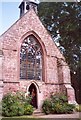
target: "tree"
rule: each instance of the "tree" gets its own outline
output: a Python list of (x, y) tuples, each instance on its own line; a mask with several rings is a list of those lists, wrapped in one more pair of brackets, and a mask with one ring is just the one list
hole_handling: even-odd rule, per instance
[[(71, 2), (64, 2), (58, 3), (60, 2), (56, 2), (50, 3), (52, 2), (48, 2), (46, 3), (40, 3), (39, 5), (38, 12), (39, 10), (38, 14), (40, 18), (44, 25), (51, 34), (52, 38), (56, 41), (54, 42), (59, 42), (59, 46), (58, 46), (61, 51), (64, 55), (68, 64), (70, 67), (72, 75), (72, 79), (74, 75), (75, 77), (76, 75), (76, 79), (78, 82), (78, 89), (81, 91), (79, 87), (79, 84), (81, 84), (81, 76), (80, 78), (81, 72), (81, 33), (81, 3)], [(74, 85), (74, 86), (76, 90), (76, 85)]]

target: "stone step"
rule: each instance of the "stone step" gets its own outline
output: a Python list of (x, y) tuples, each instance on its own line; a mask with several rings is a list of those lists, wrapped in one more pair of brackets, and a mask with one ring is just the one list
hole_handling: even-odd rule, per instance
[(35, 109), (33, 113), (34, 116), (41, 116), (45, 114), (40, 110), (38, 109)]

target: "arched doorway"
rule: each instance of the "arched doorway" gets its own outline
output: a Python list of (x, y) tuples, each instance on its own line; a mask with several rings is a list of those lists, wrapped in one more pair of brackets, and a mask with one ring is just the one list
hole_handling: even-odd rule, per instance
[(37, 91), (36, 86), (32, 83), (29, 88), (28, 91), (29, 92), (31, 97), (32, 97), (31, 104), (34, 108), (38, 108), (37, 103)]

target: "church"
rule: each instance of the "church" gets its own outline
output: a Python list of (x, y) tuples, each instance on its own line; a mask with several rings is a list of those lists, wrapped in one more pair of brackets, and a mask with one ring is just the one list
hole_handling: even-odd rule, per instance
[(51, 97), (49, 96), (53, 93), (64, 93), (67, 95), (68, 99), (68, 103), (76, 103), (75, 97), (75, 93), (74, 89), (71, 85), (70, 70), (67, 63), (66, 62), (64, 57), (61, 53), (60, 51), (55, 44), (52, 38), (41, 22), (37, 14), (37, 10), (38, 2), (35, 0), (23, 0), (19, 6), (20, 10), (20, 18), (5, 32), (0, 36), (0, 100), (2, 99), (3, 95), (9, 92), (23, 91), (27, 94), (31, 94), (33, 90), (34, 91), (36, 96), (35, 105), (36, 108), (41, 109), (42, 104), (45, 99)]

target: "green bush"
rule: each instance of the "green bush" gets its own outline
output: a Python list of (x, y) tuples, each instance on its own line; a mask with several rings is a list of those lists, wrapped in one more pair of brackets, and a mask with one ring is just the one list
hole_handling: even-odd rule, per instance
[(17, 101), (24, 102), (25, 100), (25, 93), (20, 91), (17, 91), (15, 95), (15, 96), (17, 100)]
[(24, 102), (29, 105), (30, 104), (31, 104), (32, 97), (30, 96), (26, 97), (26, 98)]
[(25, 114), (23, 113), (28, 114), (32, 114), (33, 112), (33, 108), (30, 104), (31, 98), (30, 97), (26, 97), (28, 98), (26, 99), (25, 100), (24, 93), (20, 92), (18, 92), (14, 94), (10, 93), (7, 94), (3, 97), (2, 102), (2, 115), (5, 116), (9, 117), (16, 116), (20, 116)]
[(72, 113), (75, 107), (75, 105), (66, 103), (65, 103), (63, 104), (62, 105), (62, 106), (60, 110), (60, 113)]
[(12, 116), (16, 115), (15, 111), (13, 112), (11, 108), (15, 101), (14, 95), (13, 97), (11, 94), (7, 94), (7, 95), (3, 97), (2, 106), (2, 115), (7, 116)]
[(42, 109), (43, 107), (43, 111), (46, 115), (47, 114), (53, 113), (51, 114), (58, 113), (56, 114), (60, 113), (58, 114), (67, 113), (72, 113), (75, 107), (73, 104), (68, 104), (67, 99), (67, 97), (65, 95), (61, 94), (55, 94), (57, 95), (53, 95), (52, 94), (51, 99), (46, 99), (43, 104)]
[(32, 114), (34, 110), (32, 105), (25, 104), (24, 107), (24, 114), (27, 115), (32, 115)]
[(24, 113), (24, 105), (20, 103), (22, 102), (17, 101), (16, 96), (12, 94), (8, 93), (10, 94), (8, 94), (3, 97), (2, 104), (2, 115), (5, 116), (9, 116), (7, 117), (12, 116), (23, 115)]
[(24, 104), (20, 102), (16, 102), (18, 103), (16, 104), (18, 107), (17, 115), (20, 116), (24, 115)]
[(68, 102), (67, 96), (66, 95), (57, 93), (58, 94), (52, 95), (51, 96), (51, 100), (54, 102), (62, 102), (60, 103)]
[(75, 109), (77, 112), (81, 112), (81, 103), (80, 105), (76, 105)]
[(47, 99), (46, 99), (43, 104), (42, 106), (43, 110), (43, 111), (45, 114), (49, 114), (51, 110), (50, 111), (51, 107), (51, 101)]

